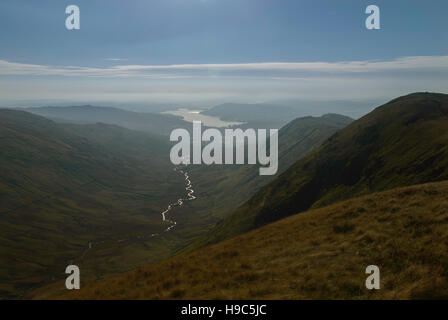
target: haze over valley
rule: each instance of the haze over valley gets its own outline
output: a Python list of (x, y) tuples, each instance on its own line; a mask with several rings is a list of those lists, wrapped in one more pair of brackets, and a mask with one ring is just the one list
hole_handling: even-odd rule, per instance
[[(49, 0), (1, 0), (0, 13), (0, 300), (109, 299), (263, 300), (290, 299), (448, 299), (448, 34), (446, 26), (447, 1), (377, 0), (374, 5), (357, 1), (189, 0), (113, 0), (103, 1), (77, 0), (71, 5)], [(152, 302), (146, 307), (150, 314), (177, 315), (180, 305)], [(271, 301), (254, 301), (272, 311)]]

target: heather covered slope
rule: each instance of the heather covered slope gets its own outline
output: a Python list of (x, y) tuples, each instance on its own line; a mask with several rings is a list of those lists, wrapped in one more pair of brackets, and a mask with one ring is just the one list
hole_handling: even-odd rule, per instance
[[(80, 291), (67, 293), (63, 296), (51, 296), (51, 298), (80, 299), (332, 299), (405, 299), (448, 298), (448, 182), (438, 182), (391, 190), (345, 201), (292, 216), (223, 242), (188, 253), (182, 254), (168, 260), (96, 283), (85, 285)], [(373, 264), (379, 266), (381, 274), (381, 290), (370, 290), (365, 289), (366, 267)]]
[(298, 161), (271, 183), (260, 190), (253, 197), (220, 223), (216, 227), (202, 243), (211, 243), (233, 236), (295, 213), (318, 207), (356, 196), (403, 186), (448, 179), (448, 94), (416, 93), (396, 99), (382, 106), (338, 132), (325, 142), (322, 146)]

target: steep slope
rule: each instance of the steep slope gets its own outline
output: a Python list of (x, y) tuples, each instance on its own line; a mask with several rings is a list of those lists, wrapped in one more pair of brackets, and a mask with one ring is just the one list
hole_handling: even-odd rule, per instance
[(339, 130), (347, 126), (354, 121), (352, 118), (337, 114), (326, 114), (320, 117), (310, 117), (310, 116), (298, 118), (290, 122), (279, 130), (279, 170), (277, 175), (281, 174), (297, 161), (313, 149), (318, 147), (326, 140)]
[(224, 239), (298, 212), (304, 211), (312, 207), (318, 207), (352, 197), (402, 186), (448, 179), (448, 95), (424, 93), (417, 93), (396, 99), (382, 106), (338, 132), (329, 139), (319, 148), (297, 162), (274, 181), (256, 193), (253, 197), (217, 226), (205, 241), (207, 243)]
[[(67, 293), (63, 296), (51, 296), (51, 298), (78, 299), (405, 299), (448, 298), (448, 181), (395, 189), (349, 200), (292, 216), (229, 240), (146, 267), (96, 283), (85, 286), (80, 291)], [(373, 264), (380, 268), (381, 290), (366, 290), (366, 267)]]
[[(156, 137), (109, 125), (66, 126), (26, 112), (11, 110), (0, 110), (0, 261), (0, 298), (16, 297), (32, 286), (43, 284), (55, 277), (59, 277), (69, 261), (80, 257), (90, 241), (117, 239), (164, 230), (160, 217), (161, 210), (184, 192), (183, 178), (173, 171), (168, 159), (169, 146)], [(119, 269), (115, 260), (121, 253), (119, 248), (111, 248), (108, 253), (102, 253), (108, 264), (97, 263), (103, 267), (102, 273), (111, 271), (103, 266)], [(135, 259), (142, 248), (134, 247), (132, 253)], [(136, 259), (125, 260), (122, 256), (122, 262), (131, 262), (134, 268)], [(152, 250), (153, 256), (157, 256), (157, 250)], [(147, 246), (141, 242), (140, 247)]]
[(99, 122), (118, 125), (125, 128), (157, 134), (169, 135), (173, 129), (180, 128), (188, 128), (192, 126), (178, 117), (167, 115), (152, 113), (139, 113), (111, 107), (97, 107), (88, 105), (86, 106), (60, 107), (50, 107), (28, 108), (23, 110), (52, 119), (58, 122), (64, 121), (78, 123), (95, 123)]

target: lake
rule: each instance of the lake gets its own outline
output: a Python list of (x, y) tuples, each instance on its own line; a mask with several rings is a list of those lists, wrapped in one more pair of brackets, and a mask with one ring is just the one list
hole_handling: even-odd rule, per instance
[(190, 122), (197, 121), (201, 121), (204, 126), (211, 127), (221, 128), (222, 127), (228, 127), (230, 126), (244, 124), (244, 122), (232, 122), (224, 121), (217, 117), (205, 115), (201, 114), (201, 110), (194, 110), (190, 109), (180, 108), (180, 109), (168, 111), (162, 113), (174, 115), (182, 117), (184, 121)]

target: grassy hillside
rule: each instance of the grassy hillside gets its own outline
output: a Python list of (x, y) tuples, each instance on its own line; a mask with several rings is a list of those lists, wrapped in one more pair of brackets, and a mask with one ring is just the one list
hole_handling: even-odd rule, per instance
[(417, 93), (396, 99), (380, 107), (336, 133), (320, 147), (297, 162), (270, 184), (260, 190), (248, 201), (220, 223), (203, 242), (207, 243), (215, 242), (241, 233), (295, 213), (329, 204), (352, 197), (402, 186), (448, 179), (448, 95), (441, 94)]
[[(349, 200), (289, 217), (232, 239), (146, 267), (96, 283), (84, 286), (81, 290), (50, 297), (70, 299), (409, 299), (448, 298), (448, 182), (439, 182), (396, 189)], [(365, 289), (366, 267), (373, 264), (380, 268), (381, 280), (381, 290), (370, 290)]]
[[(32, 287), (41, 285), (60, 277), (68, 262), (74, 260), (78, 263), (90, 263), (92, 277), (130, 269), (159, 257), (162, 251), (164, 255), (172, 248), (156, 242), (133, 241), (131, 246), (127, 244), (118, 247), (115, 240), (145, 235), (163, 230), (160, 213), (171, 202), (184, 192), (183, 178), (173, 171), (168, 158), (169, 146), (156, 137), (109, 125), (63, 126), (41, 117), (23, 111), (0, 110), (0, 240), (0, 298), (16, 297)], [(83, 255), (90, 241), (105, 241), (103, 246)], [(152, 256), (147, 255), (150, 247)]]

